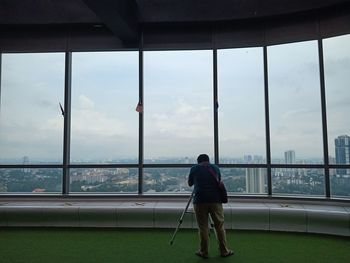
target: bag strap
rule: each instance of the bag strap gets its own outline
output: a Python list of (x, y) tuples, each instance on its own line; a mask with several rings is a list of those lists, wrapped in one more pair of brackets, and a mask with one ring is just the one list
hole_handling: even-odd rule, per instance
[(215, 179), (215, 181), (217, 182), (218, 186), (220, 182), (217, 175), (213, 170), (211, 167), (207, 166), (205, 166), (206, 168)]

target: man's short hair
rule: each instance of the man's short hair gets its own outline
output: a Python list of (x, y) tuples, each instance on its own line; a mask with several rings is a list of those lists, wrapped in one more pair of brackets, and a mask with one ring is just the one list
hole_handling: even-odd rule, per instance
[(197, 158), (197, 160), (198, 164), (202, 162), (209, 162), (209, 156), (206, 154), (200, 154)]

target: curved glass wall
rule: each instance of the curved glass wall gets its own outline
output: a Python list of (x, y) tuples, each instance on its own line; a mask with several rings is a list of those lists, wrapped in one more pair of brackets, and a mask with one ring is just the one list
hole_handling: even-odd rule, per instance
[[(199, 153), (205, 153), (221, 168), (222, 178), (231, 194), (237, 195), (350, 198), (349, 124), (347, 116), (349, 112), (350, 54), (347, 48), (350, 44), (350, 36), (346, 35), (317, 41), (310, 41), (265, 47), (191, 51), (145, 51), (141, 57), (138, 51), (20, 54), (2, 54), (1, 74), (0, 163), (0, 193), (51, 194), (150, 194), (188, 194), (192, 189), (186, 185), (188, 173)], [(67, 111), (63, 117), (60, 107), (65, 105), (64, 98), (67, 98)], [(64, 60), (71, 55), (72, 65)], [(329, 158), (323, 158), (328, 148)]]

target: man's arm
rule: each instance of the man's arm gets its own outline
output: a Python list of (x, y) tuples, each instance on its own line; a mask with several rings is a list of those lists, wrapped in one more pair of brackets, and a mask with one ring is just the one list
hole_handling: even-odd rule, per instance
[(219, 182), (220, 180), (221, 182), (221, 172), (219, 167), (215, 165), (214, 167), (216, 168), (214, 169), (217, 174)]
[(188, 184), (190, 187), (193, 186), (194, 182), (193, 168), (191, 168), (190, 173), (188, 177)]

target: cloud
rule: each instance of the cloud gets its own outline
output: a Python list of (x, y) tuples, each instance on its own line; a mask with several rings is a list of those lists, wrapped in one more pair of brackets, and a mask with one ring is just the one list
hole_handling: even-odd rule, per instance
[(93, 110), (95, 106), (95, 103), (90, 99), (86, 96), (84, 95), (80, 95), (78, 98), (78, 109), (81, 110)]
[(348, 70), (350, 67), (350, 57), (344, 57), (336, 59), (331, 57), (329, 58), (325, 58), (324, 67), (325, 65), (325, 76), (327, 77), (325, 78), (334, 76), (339, 75), (339, 73), (347, 72), (347, 68)]
[(124, 121), (118, 118), (117, 114), (110, 112), (100, 111), (96, 109), (94, 101), (86, 95), (82, 94), (78, 96), (78, 104), (76, 108), (74, 106), (72, 109), (72, 138), (88, 138), (91, 140), (95, 136), (113, 136), (124, 135), (128, 133), (128, 128)]
[[(78, 97), (77, 104), (73, 104), (72, 115), (71, 141), (72, 145), (72, 153), (78, 158), (83, 159), (87, 156), (91, 158), (95, 157), (106, 158), (116, 156), (122, 157), (125, 156), (137, 155), (138, 133), (138, 122), (135, 120), (135, 127), (130, 127), (125, 119), (119, 119), (117, 115), (111, 112), (105, 112), (97, 109), (94, 100), (83, 94)], [(64, 118), (59, 114), (42, 117), (36, 118), (27, 112), (25, 116), (11, 119), (11, 117), (6, 119), (2, 118), (2, 123), (0, 132), (1, 139), (0, 143), (1, 147), (0, 155), (4, 158), (20, 158), (26, 154), (31, 158), (47, 159), (54, 158), (58, 160), (62, 159), (63, 127)], [(43, 102), (42, 109), (45, 110), (47, 105)]]
[(313, 114), (318, 114), (319, 117), (321, 113), (321, 109), (319, 109), (319, 111), (308, 109), (310, 108), (298, 108), (300, 109), (290, 110), (285, 112), (281, 114), (281, 116), (282, 120), (287, 122), (291, 119), (295, 118), (296, 119), (304, 118), (308, 118), (312, 119), (314, 117)]
[(191, 104), (184, 99), (178, 99), (175, 103), (170, 110), (162, 113), (154, 113), (149, 120), (146, 120), (146, 124), (150, 130), (147, 131), (150, 136), (158, 134), (159, 135), (175, 139), (187, 138), (210, 137), (212, 136), (212, 128), (213, 122), (210, 107), (200, 106), (195, 106)]
[[(212, 108), (201, 105), (194, 105), (184, 98), (178, 99), (172, 104), (165, 107), (168, 108), (163, 112), (151, 114), (148, 118), (145, 119), (145, 159), (149, 158), (163, 156), (189, 156), (194, 157), (200, 153), (207, 153), (211, 156), (213, 149), (213, 129)], [(147, 112), (145, 112), (145, 116), (147, 116)]]

